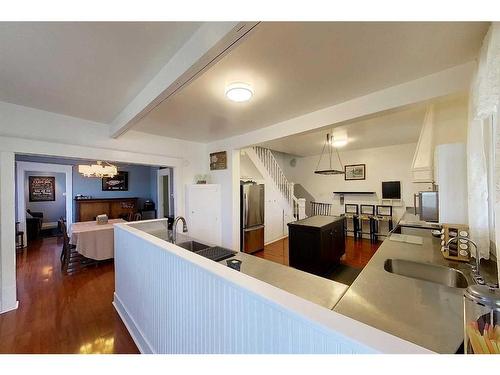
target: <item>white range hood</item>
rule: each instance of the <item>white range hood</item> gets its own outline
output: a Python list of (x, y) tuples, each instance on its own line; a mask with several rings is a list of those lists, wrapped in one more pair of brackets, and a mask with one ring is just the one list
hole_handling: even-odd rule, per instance
[(434, 180), (433, 166), (434, 162), (434, 109), (433, 105), (429, 105), (426, 112), (422, 128), (412, 163), (412, 170), (413, 182), (432, 183)]

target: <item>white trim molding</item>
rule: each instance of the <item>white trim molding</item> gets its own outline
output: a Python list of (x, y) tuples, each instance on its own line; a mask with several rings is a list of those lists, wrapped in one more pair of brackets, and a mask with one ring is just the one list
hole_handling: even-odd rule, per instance
[(16, 309), (18, 305), (16, 283), (16, 256), (15, 233), (15, 158), (13, 152), (6, 152), (2, 151), (0, 154), (0, 313), (2, 313)]
[[(171, 211), (175, 213), (174, 207), (171, 207), (171, 199), (170, 199), (173, 194), (172, 183), (170, 176), (171, 176), (171, 168), (164, 168), (162, 169), (158, 169), (157, 174), (157, 211), (158, 213), (157, 218), (164, 218), (164, 210), (163, 205), (164, 201), (163, 192), (163, 176), (169, 176), (168, 184), (169, 210), (170, 212), (166, 215), (170, 215)], [(175, 206), (175, 199), (174, 204)]]

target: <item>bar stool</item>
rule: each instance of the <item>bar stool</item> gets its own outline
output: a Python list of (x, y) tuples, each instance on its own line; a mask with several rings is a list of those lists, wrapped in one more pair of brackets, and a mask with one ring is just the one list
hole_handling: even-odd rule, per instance
[[(359, 223), (359, 230), (358, 234), (360, 238), (363, 238), (363, 234), (369, 235), (370, 241), (375, 242), (375, 235), (374, 237), (375, 230), (374, 225), (375, 209), (375, 205), (362, 204), (360, 207), (360, 213), (358, 221)], [(364, 231), (363, 227), (363, 223), (368, 221), (369, 225), (369, 232)]]
[[(390, 232), (392, 231), (393, 227), (393, 207), (389, 205), (376, 205), (376, 214), (374, 218), (375, 224), (375, 230), (374, 237), (377, 241), (379, 236), (387, 237)], [(388, 233), (380, 233), (380, 222), (388, 222)]]
[[(345, 235), (347, 235), (347, 233), (352, 232), (355, 240), (358, 237), (359, 225), (358, 219), (359, 215), (359, 206), (356, 204), (345, 204), (344, 207), (345, 211), (343, 215), (345, 218)], [(348, 229), (349, 227), (349, 220), (352, 220), (352, 228), (354, 229)]]

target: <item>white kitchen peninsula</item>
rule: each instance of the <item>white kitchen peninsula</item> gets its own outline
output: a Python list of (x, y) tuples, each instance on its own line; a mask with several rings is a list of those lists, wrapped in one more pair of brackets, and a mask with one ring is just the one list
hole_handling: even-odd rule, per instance
[[(161, 233), (167, 233), (167, 220), (160, 219), (136, 223), (119, 224), (115, 226), (115, 271), (116, 275), (114, 305), (142, 353), (430, 353), (426, 349), (349, 318), (270, 284), (184, 249), (161, 238)], [(302, 272), (290, 268), (291, 272)], [(337, 301), (344, 293), (339, 293)]]

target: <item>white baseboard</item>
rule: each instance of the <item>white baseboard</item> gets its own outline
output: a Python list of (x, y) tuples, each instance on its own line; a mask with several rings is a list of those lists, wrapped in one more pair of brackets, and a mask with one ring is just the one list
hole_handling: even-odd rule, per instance
[(18, 309), (19, 305), (19, 301), (16, 301), (15, 305), (11, 307), (6, 308), (5, 310), (1, 310), (0, 313), (1, 314), (3, 314)]
[(156, 354), (156, 353), (146, 339), (132, 317), (127, 310), (115, 292), (114, 295), (114, 300), (112, 303), (131, 336), (134, 342), (138, 348), (141, 354)]
[(277, 242), (284, 239), (288, 237), (288, 235), (286, 235), (277, 239), (274, 239), (264, 244), (266, 246), (275, 242)]

